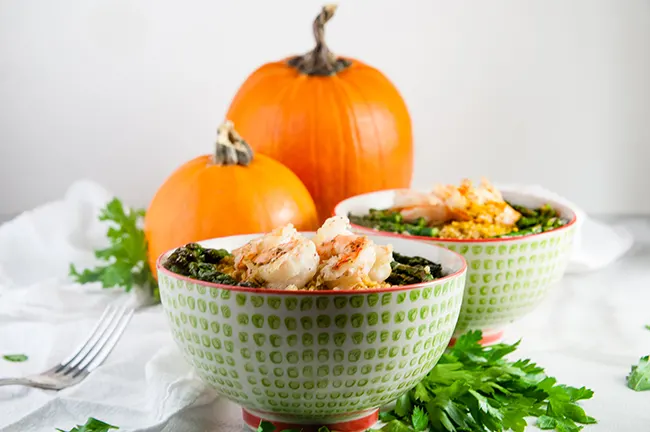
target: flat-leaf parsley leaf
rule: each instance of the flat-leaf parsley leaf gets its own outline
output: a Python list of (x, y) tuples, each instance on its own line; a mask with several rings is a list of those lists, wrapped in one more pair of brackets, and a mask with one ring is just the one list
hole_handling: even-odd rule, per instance
[(148, 264), (147, 253), (148, 249), (145, 235), (139, 224), (144, 216), (144, 210), (132, 210), (126, 211), (120, 199), (114, 198), (100, 211), (99, 220), (110, 223), (107, 233), (110, 244), (108, 248), (95, 251), (96, 258), (106, 263), (93, 269), (85, 269), (80, 273), (72, 263), (70, 267), (70, 276), (77, 282), (82, 284), (94, 282), (100, 282), (104, 288), (109, 288), (119, 286), (129, 291), (135, 286), (149, 289), (154, 299), (159, 302), (159, 296), (157, 284)]
[[(262, 420), (258, 426), (257, 432), (276, 432), (276, 427), (270, 422)], [(285, 429), (278, 432), (301, 432), (303, 429)], [(318, 430), (318, 432), (331, 432), (326, 426), (321, 426)]]
[(399, 399), (393, 411), (381, 415), (387, 420), (394, 417), (381, 430), (385, 432), (396, 432), (406, 430), (420, 431), (428, 427), (431, 431), (442, 431), (499, 432), (507, 430), (523, 432), (527, 424), (526, 417), (537, 417), (537, 427), (560, 432), (577, 432), (583, 428), (579, 425), (596, 423), (595, 419), (587, 415), (576, 402), (593, 397), (593, 392), (585, 387), (578, 388), (557, 384), (556, 379), (545, 375), (543, 368), (528, 360), (508, 361), (504, 357), (516, 350), (519, 342), (510, 345), (501, 343), (490, 346), (481, 346), (479, 342), (483, 336), (479, 330), (462, 335), (453, 347), (444, 354), (438, 363), (421, 382)]
[(257, 432), (274, 432), (276, 428), (272, 423), (265, 421), (261, 421), (259, 425), (258, 424)]
[(23, 362), (28, 360), (27, 356), (23, 354), (7, 354), (2, 356), (6, 361), (15, 362)]
[(78, 425), (69, 431), (65, 431), (61, 429), (56, 429), (56, 431), (61, 432), (107, 432), (113, 429), (115, 430), (119, 429), (119, 427), (111, 425), (100, 420), (90, 417), (84, 425)]
[(646, 391), (650, 390), (650, 356), (645, 356), (640, 359), (638, 364), (631, 367), (630, 373), (627, 377), (627, 381), (628, 387), (636, 391)]
[(415, 407), (411, 416), (411, 421), (413, 426), (416, 431), (422, 431), (427, 428), (429, 420), (426, 413), (423, 409), (419, 407)]

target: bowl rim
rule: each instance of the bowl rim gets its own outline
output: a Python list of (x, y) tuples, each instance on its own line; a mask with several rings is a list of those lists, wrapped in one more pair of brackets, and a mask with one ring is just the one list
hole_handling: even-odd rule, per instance
[[(560, 206), (566, 208), (570, 213), (572, 217), (568, 223), (558, 228), (543, 232), (522, 236), (505, 237), (501, 238), (471, 239), (463, 239), (443, 238), (403, 234), (385, 231), (381, 231), (351, 223), (349, 224), (356, 230), (367, 233), (377, 233), (380, 235), (405, 239), (411, 239), (420, 241), (454, 243), (462, 244), (471, 243), (484, 243), (507, 242), (512, 242), (525, 240), (561, 231), (566, 230), (576, 224), (578, 217), (576, 211), (568, 205), (560, 203), (554, 200), (545, 198), (536, 194), (516, 192), (515, 190), (503, 189), (503, 192), (510, 192), (517, 193), (545, 201), (553, 206)], [(339, 215), (336, 210), (344, 203), (351, 201), (360, 197), (379, 193), (394, 192), (402, 190), (409, 190), (409, 188), (398, 188), (394, 189), (387, 189), (374, 191), (356, 195), (345, 199), (336, 204), (333, 211), (333, 216)]]
[[(159, 274), (162, 273), (168, 276), (185, 282), (189, 282), (209, 288), (215, 288), (238, 292), (265, 294), (283, 294), (289, 296), (337, 296), (366, 295), (376, 293), (388, 293), (404, 291), (436, 285), (440, 282), (445, 282), (461, 276), (467, 271), (468, 266), (467, 261), (462, 254), (448, 249), (442, 246), (430, 244), (433, 247), (455, 256), (460, 259), (461, 265), (460, 269), (450, 274), (434, 280), (415, 284), (388, 287), (386, 288), (359, 290), (322, 290), (316, 291), (294, 290), (268, 289), (234, 286), (198, 280), (175, 273), (165, 268), (162, 264), (163, 259), (179, 247), (177, 247), (167, 250), (158, 257), (156, 261), (156, 269)], [(198, 243), (205, 242), (224, 238), (239, 237), (255, 235), (264, 235), (264, 233), (257, 233), (253, 234), (244, 234), (220, 237), (202, 240), (195, 242)], [(314, 233), (309, 231), (299, 233)]]

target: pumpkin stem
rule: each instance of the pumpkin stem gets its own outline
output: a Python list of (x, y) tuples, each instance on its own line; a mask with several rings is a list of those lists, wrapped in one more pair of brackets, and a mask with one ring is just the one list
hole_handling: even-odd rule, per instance
[(351, 62), (342, 58), (338, 58), (330, 51), (325, 42), (325, 25), (333, 16), (337, 8), (337, 4), (329, 4), (324, 6), (319, 14), (313, 22), (313, 31), (316, 43), (315, 49), (301, 56), (297, 56), (292, 58), (288, 61), (288, 65), (297, 69), (301, 73), (313, 76), (331, 76), (343, 70), (351, 65)]
[(253, 159), (253, 152), (249, 144), (244, 141), (234, 128), (232, 121), (226, 120), (217, 130), (216, 148), (212, 158), (214, 165), (239, 165), (246, 166), (250, 164)]

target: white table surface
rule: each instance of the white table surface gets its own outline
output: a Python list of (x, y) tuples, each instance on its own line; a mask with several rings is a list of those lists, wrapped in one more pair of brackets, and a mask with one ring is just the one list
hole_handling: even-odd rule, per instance
[[(523, 340), (515, 355), (519, 358), (530, 358), (542, 366), (562, 383), (575, 386), (587, 386), (595, 391), (594, 399), (582, 403), (588, 414), (599, 420), (599, 424), (585, 427), (585, 431), (604, 432), (637, 432), (650, 431), (650, 392), (635, 392), (626, 387), (625, 376), (642, 355), (650, 354), (650, 332), (644, 329), (644, 324), (650, 324), (650, 218), (626, 218), (625, 225), (635, 234), (636, 244), (621, 260), (600, 271), (588, 274), (567, 276), (536, 311), (510, 328), (506, 334), (506, 341)], [(166, 333), (164, 318), (159, 306), (138, 313), (130, 325), (139, 329), (137, 338), (127, 333), (109, 359), (95, 374), (111, 375), (124, 384), (122, 394), (106, 394), (100, 386), (93, 386), (93, 375), (76, 388), (63, 391), (57, 395), (39, 390), (13, 387), (0, 388), (0, 432), (52, 431), (56, 427), (68, 429), (76, 423), (101, 413), (106, 421), (122, 426), (121, 431), (141, 430), (149, 432), (168, 431), (180, 432), (203, 431), (229, 432), (242, 430), (239, 409), (231, 403), (215, 398), (208, 398), (167, 418), (159, 412), (160, 424), (143, 430), (133, 418), (153, 415), (138, 408), (129, 414), (130, 424), (123, 424), (125, 414), (107, 410), (104, 405), (117, 398), (133, 400), (133, 407), (141, 407), (146, 394), (132, 385), (146, 373), (143, 362), (133, 360), (135, 351), (151, 357), (165, 344), (174, 350), (172, 339)], [(38, 371), (58, 360), (70, 349), (70, 340), (83, 336), (88, 330), (84, 323), (62, 320), (59, 324), (47, 326), (47, 331), (51, 331), (53, 348), (50, 358), (19, 364), (8, 364), (0, 361), (0, 376), (15, 375)], [(19, 320), (25, 331), (44, 331), (38, 318), (0, 315), (0, 323)], [(52, 424), (51, 418), (67, 418), (67, 424)], [(32, 420), (28, 423), (20, 419), (30, 413)], [(77, 408), (81, 399), (85, 402), (81, 413)], [(162, 411), (161, 405), (148, 409)], [(0, 331), (0, 346), (5, 336)], [(36, 416), (38, 426), (33, 425)]]

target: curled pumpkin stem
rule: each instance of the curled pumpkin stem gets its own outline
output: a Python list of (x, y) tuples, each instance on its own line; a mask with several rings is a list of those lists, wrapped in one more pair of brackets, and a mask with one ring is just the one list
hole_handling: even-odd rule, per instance
[(288, 61), (288, 65), (297, 69), (304, 74), (316, 76), (329, 76), (337, 73), (350, 66), (351, 62), (345, 59), (338, 58), (330, 51), (325, 42), (325, 24), (333, 17), (338, 5), (334, 4), (329, 4), (324, 6), (319, 14), (315, 19), (313, 23), (313, 32), (316, 43), (315, 48), (309, 52), (301, 56), (297, 56), (292, 58)]
[(252, 149), (235, 130), (232, 121), (226, 120), (217, 130), (217, 134), (216, 147), (213, 156), (213, 163), (220, 166), (227, 165), (236, 165), (247, 166), (253, 161), (253, 153)]

